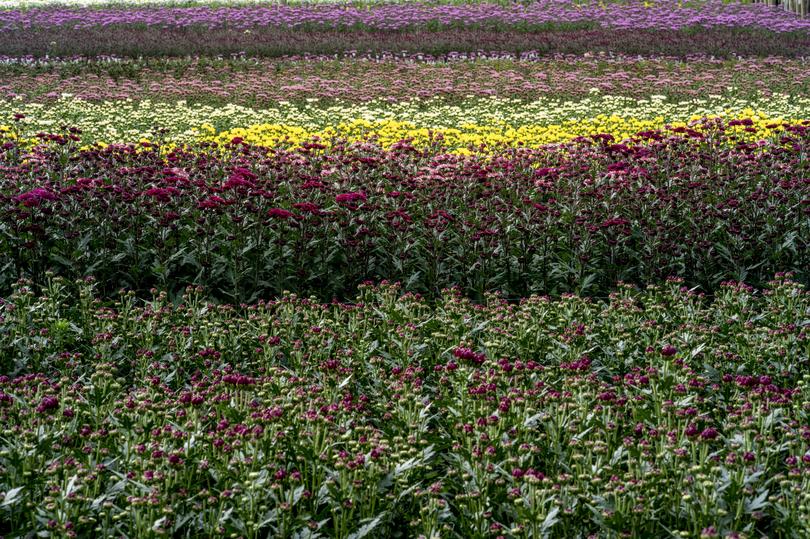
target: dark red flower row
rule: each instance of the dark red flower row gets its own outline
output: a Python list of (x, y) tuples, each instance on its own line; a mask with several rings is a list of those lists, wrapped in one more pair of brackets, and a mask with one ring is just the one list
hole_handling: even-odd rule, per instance
[(22, 274), (39, 278), (47, 269), (74, 278), (93, 273), (107, 288), (164, 286), (173, 289), (192, 281), (230, 299), (242, 300), (291, 290), (327, 298), (349, 295), (364, 280), (397, 279), (415, 291), (432, 292), (455, 284), (476, 295), (495, 288), (511, 295), (568, 292), (603, 293), (620, 280), (643, 283), (676, 274), (709, 290), (728, 278), (760, 284), (776, 271), (791, 270), (806, 281), (810, 232), (810, 176), (806, 159), (810, 130), (804, 125), (788, 126), (779, 140), (743, 144), (718, 123), (708, 137), (645, 132), (643, 145), (616, 144), (607, 137), (576, 141), (558, 148), (506, 149), (494, 154), (451, 155), (436, 147), (421, 152), (404, 141), (387, 152), (369, 143), (274, 150), (235, 143), (224, 149), (206, 145), (163, 152), (157, 147), (116, 146), (80, 152), (66, 136), (27, 151), (9, 142), (2, 147), (0, 191), (0, 251), (7, 262), (0, 271), (0, 285), (7, 287)]

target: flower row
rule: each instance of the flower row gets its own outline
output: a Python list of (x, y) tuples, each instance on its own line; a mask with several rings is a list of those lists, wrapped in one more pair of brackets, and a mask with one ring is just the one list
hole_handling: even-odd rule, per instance
[(0, 30), (36, 27), (43, 28), (65, 26), (79, 29), (103, 26), (135, 25), (165, 27), (225, 27), (242, 30), (265, 26), (294, 28), (305, 26), (340, 28), (360, 27), (390, 31), (423, 26), (434, 27), (491, 25), (532, 27), (565, 23), (591, 23), (597, 26), (622, 29), (678, 29), (696, 27), (758, 27), (778, 32), (810, 32), (810, 21), (802, 19), (790, 12), (762, 4), (706, 0), (691, 4), (673, 0), (617, 2), (603, 3), (566, 0), (537, 0), (530, 3), (508, 3), (427, 4), (417, 3), (389, 4), (359, 6), (340, 4), (241, 6), (230, 8), (219, 6), (92, 9), (40, 9), (0, 11)]
[(606, 302), (567, 297), (556, 301), (533, 296), (516, 305), (492, 296), (478, 306), (448, 290), (435, 305), (390, 286), (364, 288), (354, 304), (319, 304), (292, 296), (242, 307), (208, 304), (193, 287), (177, 305), (160, 293), (147, 302), (124, 293), (114, 303), (101, 300), (87, 281), (76, 287), (51, 278), (40, 295), (23, 282), (0, 308), (0, 409), (0, 532), (67, 536), (274, 536), (383, 537), (406, 531), (410, 536), (487, 538), (616, 536), (729, 538), (802, 537), (810, 534), (810, 381), (807, 374), (809, 294), (791, 279), (779, 275), (762, 296), (741, 283), (725, 283), (710, 302), (674, 281), (639, 292), (624, 286)]
[[(515, 128), (510, 125), (483, 125), (468, 124), (458, 128), (427, 128), (402, 121), (378, 121), (358, 120), (317, 131), (310, 131), (298, 126), (262, 124), (215, 133), (209, 123), (202, 128), (211, 132), (210, 136), (202, 135), (199, 140), (223, 144), (236, 140), (266, 147), (297, 145), (312, 141), (329, 144), (334, 142), (371, 140), (385, 148), (389, 148), (404, 140), (419, 148), (424, 148), (438, 143), (453, 152), (467, 154), (477, 151), (497, 150), (506, 147), (538, 147), (588, 137), (609, 136), (619, 142), (637, 138), (637, 133), (662, 130), (677, 133), (690, 129), (702, 134), (705, 128), (713, 131), (715, 124), (696, 118), (689, 122), (674, 122), (667, 124), (660, 120), (641, 120), (616, 116), (600, 116), (580, 121), (568, 121), (558, 125), (528, 125)], [(732, 118), (725, 118), (727, 141), (734, 143), (741, 141), (756, 141), (777, 137), (787, 125), (769, 118)]]
[(165, 148), (149, 143), (78, 149), (80, 132), (40, 136), (42, 144), (32, 149), (7, 141), (0, 151), (0, 221), (1, 285), (7, 287), (21, 275), (42, 276), (47, 269), (73, 277), (94, 274), (108, 291), (122, 285), (142, 289), (158, 284), (165, 289), (191, 282), (205, 285), (216, 295), (238, 301), (292, 290), (325, 298), (350, 296), (362, 280), (399, 279), (411, 290), (435, 293), (442, 287), (457, 285), (473, 295), (497, 288), (511, 295), (572, 291), (604, 293), (620, 279), (644, 284), (675, 273), (711, 291), (723, 279), (746, 279), (759, 284), (775, 271), (796, 269), (798, 279), (806, 280), (810, 254), (810, 183), (805, 174), (810, 125), (783, 124), (772, 140), (746, 143), (736, 133), (755, 122), (743, 120), (734, 122), (707, 121), (692, 127), (637, 133), (636, 142), (618, 143), (607, 133), (553, 147), (450, 154), (438, 138), (421, 150), (405, 139), (386, 149), (372, 143), (312, 142), (268, 149), (235, 139), (227, 143)]
[[(61, 8), (91, 7), (98, 8), (128, 8), (149, 6), (154, 7), (185, 7), (201, 5), (210, 7), (217, 6), (243, 6), (263, 4), (266, 0), (135, 0), (0, 0), (0, 9)], [(288, 0), (288, 4), (300, 3), (305, 4), (334, 2), (338, 4), (346, 0)], [(351, 0), (352, 4), (363, 5), (387, 2), (394, 3), (398, 0)]]
[[(0, 101), (0, 128), (26, 138), (67, 125), (81, 129), (83, 143), (125, 143), (142, 140), (193, 143), (202, 140), (228, 141), (238, 136), (252, 143), (274, 146), (287, 137), (296, 144), (316, 135), (326, 139), (337, 135), (358, 140), (375, 134), (387, 144), (411, 137), (422, 143), (432, 134), (440, 134), (454, 146), (511, 144), (536, 145), (569, 140), (577, 136), (607, 133), (620, 140), (640, 131), (661, 128), (668, 124), (682, 127), (688, 122), (704, 117), (723, 117), (727, 119), (753, 119), (754, 125), (737, 126), (738, 131), (753, 138), (770, 137), (773, 126), (783, 121), (798, 121), (810, 118), (810, 97), (777, 94), (748, 99), (727, 95), (709, 95), (700, 99), (676, 101), (658, 95), (643, 99), (605, 95), (593, 91), (590, 97), (578, 100), (565, 100), (545, 96), (530, 102), (495, 97), (447, 103), (440, 99), (393, 102), (381, 99), (360, 103), (308, 101), (304, 103), (280, 102), (269, 108), (254, 108), (231, 104), (220, 106), (180, 102), (124, 101), (94, 102), (67, 97), (48, 103), (27, 103), (19, 99)], [(746, 128), (755, 129), (756, 133), (746, 133)]]
[(448, 27), (427, 32), (420, 28), (400, 31), (370, 30), (309, 29), (266, 27), (243, 30), (227, 27), (208, 29), (176, 27), (124, 25), (84, 28), (70, 26), (22, 28), (0, 32), (0, 50), (5, 57), (22, 58), (30, 56), (45, 58), (81, 56), (90, 57), (114, 56), (136, 58), (153, 58), (197, 56), (214, 57), (237, 55), (268, 57), (307, 55), (339, 55), (407, 53), (440, 56), (456, 53), (476, 53), (485, 52), (503, 54), (537, 51), (541, 54), (585, 54), (599, 52), (640, 56), (662, 55), (683, 57), (700, 54), (721, 58), (748, 57), (782, 57), (805, 58), (810, 56), (810, 35), (806, 32), (779, 33), (761, 29), (719, 26), (699, 31), (621, 28), (590, 28), (585, 23), (553, 29), (502, 29), (483, 27)]
[(526, 54), (517, 59), (493, 54), (472, 62), (466, 54), (440, 58), (411, 55), (403, 58), (366, 56), (338, 60), (323, 58), (309, 60), (244, 58), (229, 60), (186, 59), (41, 62), (16, 63), (0, 70), (0, 95), (9, 99), (20, 97), (27, 101), (54, 100), (66, 93), (87, 101), (142, 99), (173, 101), (183, 99), (220, 105), (231, 103), (272, 108), (278, 101), (301, 101), (311, 98), (359, 103), (380, 99), (401, 101), (439, 97), (447, 101), (460, 101), (472, 97), (498, 96), (534, 100), (550, 94), (561, 100), (590, 97), (592, 90), (642, 99), (652, 94), (687, 100), (713, 94), (757, 99), (758, 94), (810, 95), (810, 69), (806, 61), (774, 58), (719, 60), (701, 57), (681, 61), (675, 58), (657, 57), (643, 59), (595, 55), (590, 57), (560, 56), (546, 57)]

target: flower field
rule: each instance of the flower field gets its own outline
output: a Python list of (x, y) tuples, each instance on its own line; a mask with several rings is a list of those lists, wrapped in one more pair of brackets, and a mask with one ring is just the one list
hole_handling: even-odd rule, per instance
[(0, 2), (0, 538), (58, 537), (405, 538), (810, 538), (810, 20), (767, 5), (713, 0), (470, 2), (248, 2), (129, 0), (70, 2), (4, 0)]
[(191, 534), (375, 536), (567, 536), (614, 531), (638, 536), (713, 535), (712, 530), (765, 530), (774, 536), (807, 535), (810, 457), (808, 335), (801, 321), (810, 305), (804, 288), (781, 276), (760, 295), (737, 283), (721, 285), (712, 301), (690, 292), (675, 280), (639, 292), (623, 287), (606, 302), (571, 297), (555, 300), (534, 297), (514, 305), (492, 296), (477, 306), (450, 291), (432, 304), (391, 286), (363, 287), (355, 304), (322, 304), (291, 296), (238, 308), (208, 305), (194, 288), (175, 306), (162, 294), (143, 302), (126, 294), (112, 301), (95, 296), (92, 283), (80, 283), (70, 298), (65, 283), (52, 278), (41, 297), (23, 283), (8, 300), (0, 327), (5, 356), (0, 387), (6, 478), (20, 489), (7, 492), (3, 510), (12, 529), (58, 529), (68, 522), (73, 533), (140, 536), (181, 531)]

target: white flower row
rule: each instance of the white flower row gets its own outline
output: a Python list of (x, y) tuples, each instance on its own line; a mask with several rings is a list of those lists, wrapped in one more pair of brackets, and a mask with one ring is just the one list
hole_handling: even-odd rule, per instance
[(258, 109), (232, 104), (218, 107), (184, 102), (126, 101), (89, 102), (66, 96), (52, 103), (26, 103), (20, 99), (0, 100), (0, 126), (12, 126), (14, 113), (25, 114), (21, 122), (24, 132), (53, 131), (63, 125), (81, 128), (88, 139), (109, 142), (126, 142), (153, 137), (158, 129), (165, 129), (170, 139), (180, 142), (190, 142), (200, 135), (235, 128), (263, 124), (294, 126), (314, 130), (351, 123), (356, 120), (408, 122), (421, 128), (450, 129), (468, 126), (518, 127), (535, 125), (546, 126), (589, 119), (609, 121), (613, 118), (666, 122), (683, 121), (702, 116), (742, 116), (790, 120), (810, 118), (810, 96), (773, 95), (747, 100), (735, 97), (714, 95), (686, 101), (671, 101), (660, 95), (644, 99), (595, 94), (587, 99), (573, 101), (545, 98), (526, 103), (516, 99), (474, 98), (457, 105), (448, 105), (438, 100), (391, 102), (377, 99), (364, 104), (342, 104), (323, 106), (313, 99), (304, 104), (281, 102), (273, 108)]

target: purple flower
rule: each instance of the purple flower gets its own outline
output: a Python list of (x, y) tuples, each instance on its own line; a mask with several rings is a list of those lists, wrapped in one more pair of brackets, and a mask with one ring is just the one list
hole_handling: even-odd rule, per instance
[(707, 427), (707, 428), (703, 430), (700, 434), (701, 439), (706, 440), (712, 440), (718, 437), (719, 434), (717, 430), (711, 427)]
[(59, 404), (57, 397), (47, 396), (43, 397), (36, 409), (37, 412), (41, 414), (47, 412), (51, 411), (58, 408)]
[(252, 181), (256, 179), (256, 175), (243, 168), (237, 168), (234, 173), (230, 175), (228, 179), (223, 186), (226, 189), (234, 189), (242, 187), (245, 188), (255, 188), (256, 184)]
[(303, 202), (299, 203), (296, 203), (292, 206), (302, 212), (316, 214), (314, 215), (319, 215), (321, 212), (320, 207), (316, 204), (309, 202)]
[(703, 539), (707, 539), (715, 537), (718, 537), (718, 533), (715, 527), (714, 526), (710, 526), (710, 527), (705, 528), (701, 531), (700, 538)]
[(677, 349), (673, 346), (668, 344), (661, 348), (661, 354), (666, 357), (669, 357), (674, 355), (677, 353)]
[(169, 202), (172, 196), (180, 194), (180, 191), (176, 188), (171, 187), (163, 188), (158, 188), (156, 187), (145, 190), (142, 194), (142, 196), (154, 198), (161, 202)]
[(213, 195), (203, 200), (198, 203), (198, 209), (217, 209), (224, 205), (228, 205), (229, 202), (218, 196)]
[(485, 360), (485, 355), (481, 353), (475, 353), (472, 349), (464, 347), (456, 347), (453, 352), (454, 356), (460, 359), (467, 360), (472, 362), (476, 364), (482, 364)]

